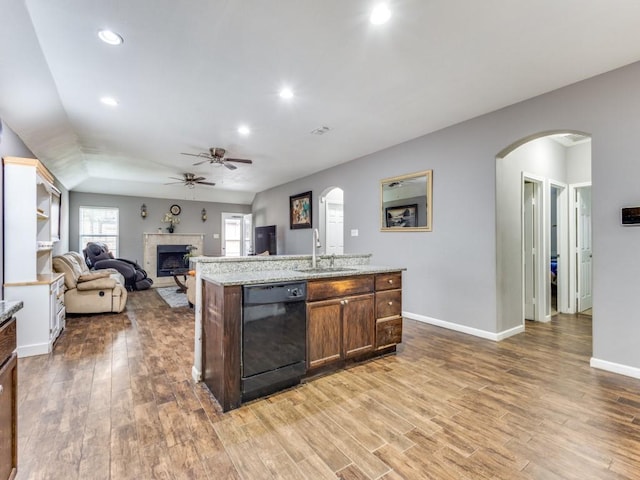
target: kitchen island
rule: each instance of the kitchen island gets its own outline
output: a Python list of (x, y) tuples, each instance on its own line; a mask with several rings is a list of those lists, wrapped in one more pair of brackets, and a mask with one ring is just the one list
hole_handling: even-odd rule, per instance
[[(325, 372), (342, 368), (351, 363), (394, 352), (402, 336), (401, 291), (402, 268), (368, 265), (370, 255), (320, 256), (317, 268), (310, 269), (310, 256), (286, 256), (235, 262), (196, 262), (196, 355), (194, 359), (194, 377), (205, 382), (225, 411), (238, 407), (246, 399), (242, 374), (242, 354), (243, 290), (250, 286), (293, 284), (306, 286), (302, 307), (304, 327), (303, 366), (298, 381)], [(205, 273), (207, 263), (217, 263), (216, 267)], [(290, 384), (282, 383), (283, 388)]]

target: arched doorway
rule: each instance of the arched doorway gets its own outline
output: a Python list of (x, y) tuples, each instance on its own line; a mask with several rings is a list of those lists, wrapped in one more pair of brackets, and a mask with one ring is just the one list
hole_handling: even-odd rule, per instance
[(496, 247), (498, 294), (498, 324), (503, 329), (524, 327), (525, 320), (548, 321), (557, 313), (575, 313), (577, 305), (574, 287), (580, 274), (584, 283), (585, 269), (579, 265), (576, 240), (578, 233), (578, 218), (573, 213), (576, 203), (575, 187), (590, 188), (591, 174), (591, 140), (589, 134), (573, 131), (554, 131), (541, 133), (521, 140), (501, 151), (496, 160)]

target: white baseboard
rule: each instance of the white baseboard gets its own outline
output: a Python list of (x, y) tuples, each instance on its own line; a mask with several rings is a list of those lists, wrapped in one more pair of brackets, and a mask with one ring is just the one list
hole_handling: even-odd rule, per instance
[(591, 367), (634, 378), (640, 379), (640, 368), (632, 367), (625, 365), (607, 361), (599, 359), (592, 357), (590, 360), (590, 365)]
[(21, 346), (17, 347), (18, 358), (22, 358), (32, 356), (47, 354), (51, 351), (51, 343), (43, 343), (41, 344), (36, 344)]
[(403, 316), (410, 319), (433, 325), (467, 334), (486, 339), (496, 341), (500, 341), (517, 334), (524, 332), (524, 324), (498, 333), (490, 332), (462, 325), (437, 319), (409, 312), (402, 312)]
[(195, 382), (199, 382), (202, 381), (202, 373), (196, 366), (192, 366), (192, 377)]

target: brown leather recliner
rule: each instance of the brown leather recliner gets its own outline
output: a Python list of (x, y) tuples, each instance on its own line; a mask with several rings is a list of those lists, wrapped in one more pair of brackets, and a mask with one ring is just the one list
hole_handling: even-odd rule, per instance
[(53, 258), (53, 270), (59, 273), (64, 273), (65, 281), (65, 288), (64, 301), (67, 313), (75, 313), (84, 314), (91, 313), (120, 312), (125, 309), (127, 298), (127, 291), (118, 279), (122, 276), (116, 272), (107, 270), (97, 271), (89, 271), (81, 255), (76, 252), (69, 252)]

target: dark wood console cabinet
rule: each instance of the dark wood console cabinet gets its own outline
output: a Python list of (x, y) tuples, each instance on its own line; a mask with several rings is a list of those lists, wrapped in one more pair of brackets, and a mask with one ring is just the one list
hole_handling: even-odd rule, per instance
[(16, 321), (14, 317), (0, 328), (0, 480), (13, 479), (17, 472), (17, 356), (15, 352), (16, 346)]

